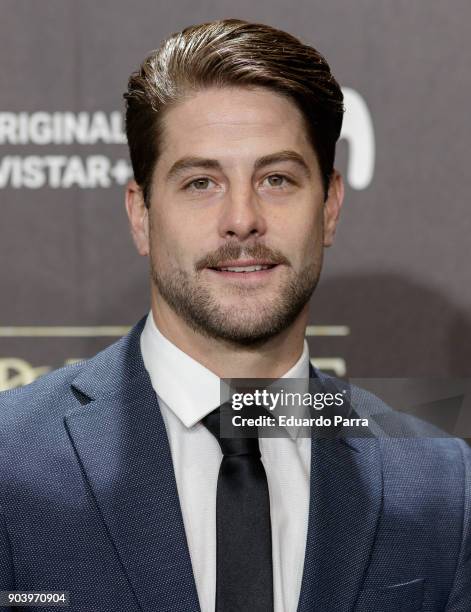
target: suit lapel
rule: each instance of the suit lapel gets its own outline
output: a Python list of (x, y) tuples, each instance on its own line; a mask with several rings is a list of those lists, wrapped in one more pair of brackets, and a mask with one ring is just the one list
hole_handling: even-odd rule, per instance
[[(381, 461), (377, 440), (373, 438), (357, 438), (339, 439), (317, 438), (312, 436), (309, 519), (304, 569), (298, 612), (348, 612), (352, 610), (363, 580), (374, 541), (382, 503), (382, 476)], [(317, 375), (322, 379), (324, 375), (317, 371)]]
[[(162, 611), (199, 612), (199, 606), (179, 501), (168, 439), (156, 396), (141, 358), (138, 341), (142, 325), (142, 321), (123, 342), (122, 347), (106, 357), (108, 363), (106, 368), (103, 356), (74, 382), (74, 388), (84, 397), (93, 397), (99, 387), (98, 374), (102, 376), (102, 395), (66, 415), (66, 427), (101, 516), (141, 610), (149, 612)], [(103, 373), (111, 371), (114, 384)]]

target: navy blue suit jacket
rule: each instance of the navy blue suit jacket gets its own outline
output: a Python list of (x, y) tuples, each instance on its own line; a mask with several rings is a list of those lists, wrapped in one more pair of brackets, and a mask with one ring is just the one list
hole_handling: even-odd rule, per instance
[[(130, 333), (92, 359), (59, 370), (25, 387), (0, 394), (0, 590), (70, 591), (70, 610), (84, 612), (200, 612), (167, 436), (154, 390), (143, 364), (139, 344), (144, 319)], [(313, 439), (309, 520), (303, 579), (298, 612), (471, 612), (471, 452), (463, 441), (451, 438), (406, 438)], [(383, 414), (389, 410), (378, 398), (361, 391), (356, 399), (359, 413)]]

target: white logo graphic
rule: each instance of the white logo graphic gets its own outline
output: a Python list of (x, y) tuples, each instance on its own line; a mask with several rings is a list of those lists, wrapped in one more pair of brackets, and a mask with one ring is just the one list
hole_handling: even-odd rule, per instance
[(372, 182), (375, 160), (375, 139), (372, 119), (366, 103), (360, 94), (351, 88), (343, 88), (345, 112), (342, 128), (341, 137), (348, 142), (349, 150), (347, 170), (347, 180), (351, 187), (357, 190), (365, 189)]

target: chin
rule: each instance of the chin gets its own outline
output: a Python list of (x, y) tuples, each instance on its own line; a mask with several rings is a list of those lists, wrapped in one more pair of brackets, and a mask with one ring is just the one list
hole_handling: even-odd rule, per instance
[(300, 312), (282, 312), (265, 308), (245, 309), (243, 314), (234, 307), (228, 308), (221, 308), (212, 312), (211, 316), (202, 312), (200, 317), (192, 322), (195, 329), (206, 336), (238, 346), (255, 347), (260, 346), (279, 335), (289, 327), (298, 317)]

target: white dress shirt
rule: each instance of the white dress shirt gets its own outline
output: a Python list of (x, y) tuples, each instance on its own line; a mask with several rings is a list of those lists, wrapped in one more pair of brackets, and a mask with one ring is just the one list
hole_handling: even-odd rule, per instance
[[(157, 396), (168, 436), (185, 529), (200, 605), (202, 612), (215, 612), (216, 564), (216, 492), (218, 475), (222, 454), (217, 440), (200, 421), (205, 416), (220, 405), (220, 378), (170, 342), (156, 327), (153, 317), (150, 312), (141, 336), (141, 349), (144, 363)], [(297, 612), (304, 563), (309, 507), (311, 438), (298, 437), (295, 430), (291, 429), (289, 438), (260, 438), (260, 448), (268, 482), (272, 531), (274, 602), (274, 612)], [(298, 361), (283, 377), (309, 379), (309, 351), (305, 340), (303, 353)]]

